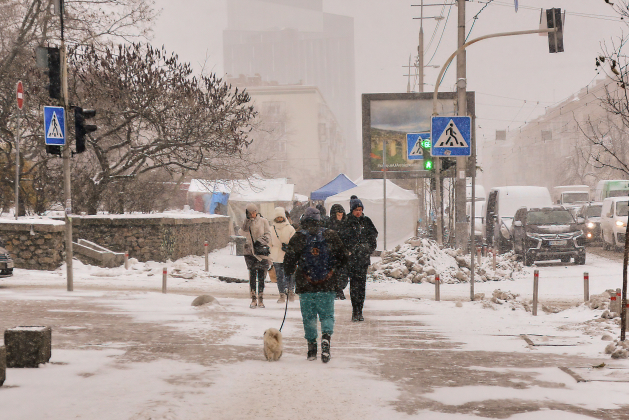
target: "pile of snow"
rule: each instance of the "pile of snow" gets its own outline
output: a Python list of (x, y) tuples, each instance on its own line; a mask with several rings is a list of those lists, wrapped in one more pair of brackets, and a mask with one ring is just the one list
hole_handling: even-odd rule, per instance
[[(374, 281), (396, 280), (412, 283), (435, 282), (435, 275), (439, 274), (441, 283), (462, 283), (470, 281), (470, 256), (453, 249), (443, 249), (434, 241), (425, 239), (410, 239), (405, 244), (397, 246), (391, 251), (383, 251), (381, 260), (371, 265), (369, 269), (369, 278)], [(482, 258), (479, 266), (475, 260), (475, 281), (482, 282), (491, 281), (514, 280), (514, 273), (522, 271), (522, 264), (517, 262), (513, 254), (496, 255), (496, 269), (493, 271), (493, 262), (491, 256)]]

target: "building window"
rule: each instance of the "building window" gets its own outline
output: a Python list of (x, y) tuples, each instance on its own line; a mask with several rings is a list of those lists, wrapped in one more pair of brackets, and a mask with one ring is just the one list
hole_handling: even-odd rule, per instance
[(325, 123), (319, 123), (318, 126), (318, 133), (320, 142), (326, 142), (327, 138), (327, 134), (326, 125)]
[(285, 141), (278, 141), (277, 144), (277, 148), (279, 153), (285, 153), (287, 148), (287, 142)]
[(499, 141), (506, 141), (506, 130), (496, 130), (496, 140)]
[(543, 141), (548, 141), (552, 140), (552, 131), (550, 130), (542, 130), (541, 132), (541, 136)]
[(283, 114), (285, 110), (285, 101), (267, 101), (263, 103), (263, 114), (271, 116), (275, 116)]

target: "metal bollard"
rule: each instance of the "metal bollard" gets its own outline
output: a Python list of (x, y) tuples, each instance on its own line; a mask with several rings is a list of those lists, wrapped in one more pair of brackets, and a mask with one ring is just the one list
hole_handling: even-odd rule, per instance
[(619, 315), (622, 309), (622, 296), (621, 289), (617, 289), (616, 298), (616, 306), (618, 310), (617, 312)]
[(438, 274), (436, 274), (435, 277), (435, 301), (440, 301), (440, 278)]
[(481, 264), (482, 249), (481, 247), (477, 247), (477, 263), (479, 267)]
[(488, 255), (488, 247), (487, 245), (483, 245), (482, 248), (482, 255), (483, 257), (487, 257)]
[(584, 272), (583, 279), (584, 277), (584, 302), (590, 301), (589, 300), (589, 274), (588, 272)]
[(208, 241), (205, 241), (204, 244), (205, 265), (205, 271), (208, 272), (209, 272), (209, 260), (208, 256), (209, 246)]
[(539, 271), (538, 269), (534, 270), (534, 281), (533, 298), (533, 302), (532, 315), (537, 316), (538, 296)]
[(616, 309), (617, 304), (616, 300), (616, 296), (611, 296), (610, 299), (609, 311), (618, 313)]
[(164, 267), (163, 270), (163, 274), (162, 289), (162, 293), (166, 294), (167, 292), (167, 267)]
[(496, 251), (495, 247), (493, 248), (492, 249), (492, 269), (495, 273), (496, 269)]
[(127, 250), (124, 255), (124, 267), (127, 271), (129, 268), (129, 253)]

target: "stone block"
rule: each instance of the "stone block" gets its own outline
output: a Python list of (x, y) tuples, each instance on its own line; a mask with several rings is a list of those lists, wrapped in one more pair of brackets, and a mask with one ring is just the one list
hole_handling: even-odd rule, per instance
[(2, 386), (6, 378), (6, 350), (4, 346), (0, 346), (0, 386)]
[(19, 326), (5, 330), (4, 335), (4, 342), (6, 350), (6, 366), (10, 368), (37, 367), (41, 363), (47, 363), (51, 357), (51, 328), (44, 326)]

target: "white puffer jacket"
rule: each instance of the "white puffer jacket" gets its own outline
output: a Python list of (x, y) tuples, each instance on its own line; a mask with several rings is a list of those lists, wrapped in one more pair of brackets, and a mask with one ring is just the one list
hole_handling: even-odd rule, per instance
[[(283, 263), (285, 253), (282, 249), (282, 243), (288, 244), (290, 238), (294, 235), (295, 231), (294, 227), (287, 222), (285, 214), (285, 209), (282, 207), (276, 207), (274, 213), (274, 217), (271, 228), (271, 257), (273, 262), (278, 263)], [(280, 223), (276, 223), (274, 219), (278, 217), (282, 217), (284, 221)]]

